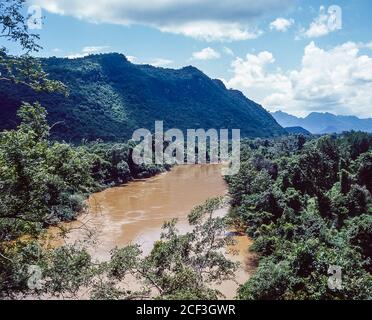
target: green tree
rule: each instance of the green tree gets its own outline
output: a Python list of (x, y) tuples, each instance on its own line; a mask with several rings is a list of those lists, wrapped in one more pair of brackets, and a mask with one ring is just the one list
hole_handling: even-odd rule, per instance
[[(255, 241), (251, 249), (260, 255), (259, 267), (248, 281), (239, 288), (238, 299), (286, 300), (290, 299), (333, 300), (371, 299), (372, 295), (371, 256), (371, 236), (370, 219), (372, 211), (371, 195), (369, 191), (370, 152), (369, 135), (360, 133), (348, 133), (338, 136), (314, 138), (307, 142), (300, 151), (290, 138), (286, 141), (275, 141), (264, 146), (258, 142), (243, 144), (245, 158), (239, 174), (228, 179), (232, 201), (230, 219), (238, 221), (241, 229), (245, 228), (248, 235), (254, 237)], [(328, 285), (328, 270), (331, 265), (338, 265), (342, 270), (343, 290), (331, 290)], [(262, 179), (262, 164), (269, 161), (278, 164), (278, 178), (271, 177), (272, 181), (268, 184), (266, 179)]]
[[(214, 217), (215, 211), (222, 205), (222, 199), (210, 199), (203, 205), (196, 208), (190, 213), (189, 218), (190, 225), (193, 226), (193, 231), (185, 234), (180, 234), (176, 227), (177, 220), (172, 220), (164, 225), (160, 241), (156, 242), (152, 251), (147, 257), (141, 259), (141, 250), (137, 245), (114, 250), (110, 261), (106, 267), (107, 282), (98, 282), (93, 291), (93, 298), (119, 298), (147, 297), (155, 292), (155, 299), (190, 299), (194, 300), (201, 299), (216, 299), (222, 296), (216, 285), (225, 280), (233, 279), (237, 264), (227, 259), (222, 251), (227, 246), (233, 244), (233, 239), (224, 235), (227, 228), (224, 218)], [(132, 292), (120, 289), (120, 283), (127, 275), (132, 275), (144, 284), (145, 289), (139, 292)]]
[(357, 161), (357, 167), (358, 165), (357, 174), (357, 179), (359, 184), (366, 187), (369, 191), (371, 194), (372, 192), (372, 153), (370, 152), (363, 154)]
[(59, 91), (66, 94), (66, 88), (60, 81), (53, 81), (48, 79), (48, 74), (43, 71), (40, 62), (29, 54), (36, 52), (43, 48), (37, 43), (39, 39), (39, 35), (30, 32), (27, 22), (30, 17), (24, 15), (23, 12), (26, 0), (5, 0), (0, 3), (0, 38), (4, 39), (9, 42), (13, 42), (19, 45), (20, 49), (25, 53), (19, 57), (8, 56), (6, 47), (0, 47), (0, 81), (10, 82), (25, 85), (37, 91), (43, 91), (52, 92)]

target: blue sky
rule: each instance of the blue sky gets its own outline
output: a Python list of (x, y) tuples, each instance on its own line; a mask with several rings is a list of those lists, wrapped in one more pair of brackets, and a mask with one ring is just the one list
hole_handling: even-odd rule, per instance
[[(44, 48), (39, 55), (76, 58), (93, 53), (118, 52), (125, 54), (135, 63), (147, 63), (161, 67), (178, 68), (188, 65), (194, 65), (211, 77), (222, 79), (227, 86), (241, 90), (250, 98), (255, 100), (271, 111), (280, 109), (290, 113), (303, 116), (313, 111), (327, 111), (339, 114), (352, 114), (364, 117), (372, 117), (372, 21), (370, 17), (372, 2), (368, 0), (342, 1), (264, 0), (260, 1), (246, 0), (135, 0), (29, 0), (29, 5), (40, 5), (45, 18), (42, 29), (37, 31), (41, 36), (41, 44)], [(328, 11), (332, 5), (337, 5), (342, 11), (342, 18)], [(15, 47), (12, 52), (18, 53)]]

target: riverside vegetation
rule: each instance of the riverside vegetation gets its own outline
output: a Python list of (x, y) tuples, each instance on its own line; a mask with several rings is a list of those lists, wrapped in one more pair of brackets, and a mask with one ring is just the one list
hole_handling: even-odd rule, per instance
[[(232, 210), (227, 218), (213, 217), (213, 212), (221, 206), (221, 200), (213, 199), (192, 211), (188, 219), (195, 228), (194, 232), (183, 235), (177, 232), (174, 220), (165, 224), (161, 240), (156, 242), (149, 256), (143, 257), (139, 246), (130, 246), (113, 250), (109, 262), (96, 263), (84, 248), (73, 245), (52, 249), (44, 248), (38, 239), (46, 227), (75, 217), (84, 207), (84, 200), (88, 194), (107, 185), (125, 182), (136, 176), (150, 176), (164, 169), (159, 167), (133, 167), (128, 158), (131, 148), (130, 144), (93, 144), (77, 146), (48, 141), (49, 127), (45, 119), (45, 110), (39, 105), (26, 104), (19, 111), (22, 122), (18, 129), (1, 133), (0, 145), (0, 234), (1, 274), (0, 291), (3, 298), (18, 297), (23, 294), (58, 296), (76, 298), (84, 288), (91, 298), (103, 299), (122, 298), (132, 299), (153, 297), (163, 299), (215, 299), (220, 296), (218, 291), (210, 289), (213, 283), (232, 278), (237, 266), (222, 255), (220, 250), (233, 241), (223, 235), (229, 223), (256, 240), (253, 248), (260, 256), (259, 267), (250, 280), (238, 290), (239, 299), (371, 299), (371, 239), (372, 217), (371, 213), (372, 169), (371, 135), (353, 132), (341, 135), (306, 139), (300, 135), (273, 140), (245, 140), (242, 147), (242, 166), (238, 175), (226, 178), (230, 189)], [(333, 291), (327, 287), (329, 265), (337, 265), (342, 268), (343, 290)], [(38, 266), (42, 272), (42, 288), (29, 288), (30, 266)], [(131, 291), (121, 287), (122, 280), (129, 276), (143, 285), (143, 291)]]
[[(231, 240), (220, 235), (225, 228), (225, 219), (213, 216), (214, 211), (221, 205), (221, 199), (213, 199), (196, 209), (190, 214), (189, 221), (194, 227), (194, 232), (181, 235), (175, 228), (176, 220), (165, 223), (162, 236), (148, 256), (142, 256), (139, 246), (130, 246), (113, 250), (109, 261), (104, 263), (95, 262), (82, 245), (69, 245), (53, 248), (45, 247), (40, 240), (47, 227), (62, 221), (71, 220), (83, 209), (84, 200), (89, 193), (111, 185), (123, 183), (131, 179), (149, 177), (168, 168), (157, 166), (135, 166), (131, 161), (132, 144), (83, 144), (76, 146), (54, 141), (50, 138), (51, 128), (47, 121), (47, 111), (36, 101), (23, 104), (17, 112), (21, 122), (16, 129), (3, 131), (0, 136), (0, 297), (4, 299), (21, 298), (25, 296), (74, 298), (81, 297), (82, 291), (86, 293), (85, 298), (102, 299), (133, 299), (146, 298), (171, 299), (217, 299), (220, 295), (219, 291), (211, 288), (214, 283), (233, 277), (236, 265), (225, 258), (221, 251)], [(5, 46), (0, 51), (1, 84), (7, 86), (16, 87), (20, 85), (36, 93), (33, 97), (40, 97), (45, 93), (57, 92), (67, 98), (70, 90), (62, 82), (49, 80), (39, 61), (31, 56), (30, 52), (37, 52), (40, 48), (37, 44), (38, 36), (29, 32), (27, 18), (21, 14), (25, 0), (7, 0), (0, 3), (1, 38), (18, 43), (26, 53), (20, 57), (15, 58), (8, 56)], [(140, 290), (136, 291), (123, 287), (122, 282), (127, 276), (139, 284)], [(9, 106), (5, 98), (1, 103)]]
[[(372, 204), (371, 200), (372, 184), (372, 135), (358, 132), (351, 132), (336, 136), (327, 136), (306, 140), (303, 136), (280, 139), (276, 141), (265, 140), (247, 141), (242, 148), (242, 165), (239, 175), (227, 178), (232, 198), (231, 222), (255, 240), (252, 250), (258, 253), (260, 257), (259, 267), (250, 280), (238, 291), (238, 298), (244, 299), (372, 299)], [(330, 266), (340, 266), (342, 271), (342, 290), (331, 290), (328, 286), (328, 270)]]

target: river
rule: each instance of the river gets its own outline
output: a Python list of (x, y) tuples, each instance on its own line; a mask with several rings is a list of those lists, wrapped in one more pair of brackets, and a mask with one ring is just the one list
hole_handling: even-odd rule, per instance
[[(180, 221), (177, 226), (180, 231), (185, 232), (191, 230), (187, 222), (187, 214), (196, 206), (202, 204), (209, 198), (227, 195), (227, 186), (221, 174), (221, 166), (215, 165), (175, 166), (171, 171), (149, 179), (135, 181), (119, 187), (111, 188), (99, 193), (93, 194), (88, 201), (88, 213), (80, 216), (78, 220), (67, 225), (71, 230), (66, 241), (69, 243), (87, 239), (89, 235), (93, 235), (88, 247), (93, 257), (102, 260), (108, 259), (110, 250), (116, 247), (121, 247), (135, 243), (140, 244), (145, 254), (150, 251), (154, 242), (160, 238), (161, 227), (165, 221), (176, 218)], [(235, 295), (238, 284), (245, 283), (252, 271), (252, 255), (248, 252), (251, 242), (247, 236), (236, 236), (237, 243), (234, 248), (237, 254), (229, 256), (232, 260), (241, 262), (241, 266), (236, 274), (236, 282), (232, 281), (224, 282), (219, 288), (226, 297), (232, 299)], [(219, 214), (226, 214), (228, 208), (223, 208)]]

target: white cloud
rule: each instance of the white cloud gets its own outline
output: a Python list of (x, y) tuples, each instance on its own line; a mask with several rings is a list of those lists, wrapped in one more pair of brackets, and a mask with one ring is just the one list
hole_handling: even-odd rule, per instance
[(164, 59), (160, 58), (156, 58), (158, 59), (154, 59), (151, 63), (150, 61), (150, 65), (157, 67), (166, 67), (174, 63), (172, 60)]
[(226, 55), (234, 56), (235, 55), (234, 51), (230, 48), (228, 47), (224, 47), (223, 50)]
[(195, 22), (178, 25), (172, 25), (160, 28), (161, 31), (184, 35), (190, 37), (209, 42), (216, 41), (229, 42), (234, 41), (251, 40), (257, 38), (264, 33), (261, 30), (254, 28), (249, 29), (244, 27), (238, 23), (228, 23), (208, 21), (206, 22)]
[(205, 48), (198, 52), (194, 52), (193, 55), (193, 59), (196, 60), (206, 60), (217, 59), (221, 57), (220, 53), (213, 49), (214, 48), (207, 47), (209, 48)]
[(305, 29), (301, 30), (301, 36), (308, 38), (316, 38), (324, 36), (328, 34), (337, 30), (341, 29), (342, 25), (342, 17), (340, 12), (336, 12), (331, 9), (335, 6), (329, 8), (326, 12), (325, 6), (321, 6), (319, 10), (319, 14), (311, 23), (308, 29), (306, 31)]
[(370, 49), (372, 50), (372, 42), (368, 42), (370, 43), (366, 43), (364, 46), (365, 48)]
[(285, 9), (294, 4), (296, 0), (237, 0), (233, 1), (229, 0), (190, 0), (186, 1), (172, 0), (154, 0), (150, 1), (144, 0), (67, 0), (28, 0), (29, 3), (39, 5), (44, 9), (55, 14), (68, 15), (95, 23), (109, 23), (127, 25), (138, 24), (153, 27), (166, 32), (174, 33), (209, 41), (229, 41), (253, 39), (259, 36), (261, 32), (252, 27), (252, 23), (259, 17)]
[(126, 55), (127, 60), (132, 63), (136, 63), (138, 59), (137, 58), (137, 57), (130, 55)]
[(273, 93), (279, 92), (280, 93), (290, 91), (291, 84), (288, 78), (280, 73), (271, 73), (267, 72), (266, 68), (274, 63), (275, 59), (272, 53), (266, 51), (256, 54), (258, 55), (248, 54), (245, 59), (237, 58), (232, 64), (234, 75), (227, 83), (228, 88), (229, 87), (241, 89), (246, 93), (248, 97), (262, 103), (266, 97)]
[(286, 32), (294, 23), (295, 22), (294, 19), (277, 18), (277, 19), (272, 22), (271, 21), (270, 28), (272, 30), (274, 30), (282, 32)]
[(82, 58), (87, 56), (85, 53), (85, 55), (81, 53), (76, 53), (74, 54), (70, 54), (66, 56), (66, 58), (71, 59), (75, 59)]
[(251, 98), (274, 110), (279, 108), (291, 113), (299, 115), (305, 115), (313, 111), (326, 111), (338, 114), (354, 114), (364, 117), (372, 117), (372, 57), (360, 54), (360, 49), (366, 45), (348, 42), (328, 50), (321, 49), (311, 42), (305, 49), (300, 68), (284, 72), (280, 70), (270, 73), (270, 69), (276, 60), (270, 52), (262, 52), (256, 55), (249, 54), (245, 59), (238, 58), (232, 64), (234, 75), (227, 83), (229, 87), (241, 89)]
[(108, 46), (87, 46), (89, 47), (84, 47), (83, 49), (83, 53), (88, 54), (92, 54), (101, 52), (105, 51), (111, 47)]
[(84, 47), (80, 53), (76, 53), (70, 54), (66, 56), (68, 59), (72, 59), (81, 58), (88, 56), (92, 54), (104, 53), (105, 52), (111, 47), (107, 46), (86, 46), (88, 47)]

